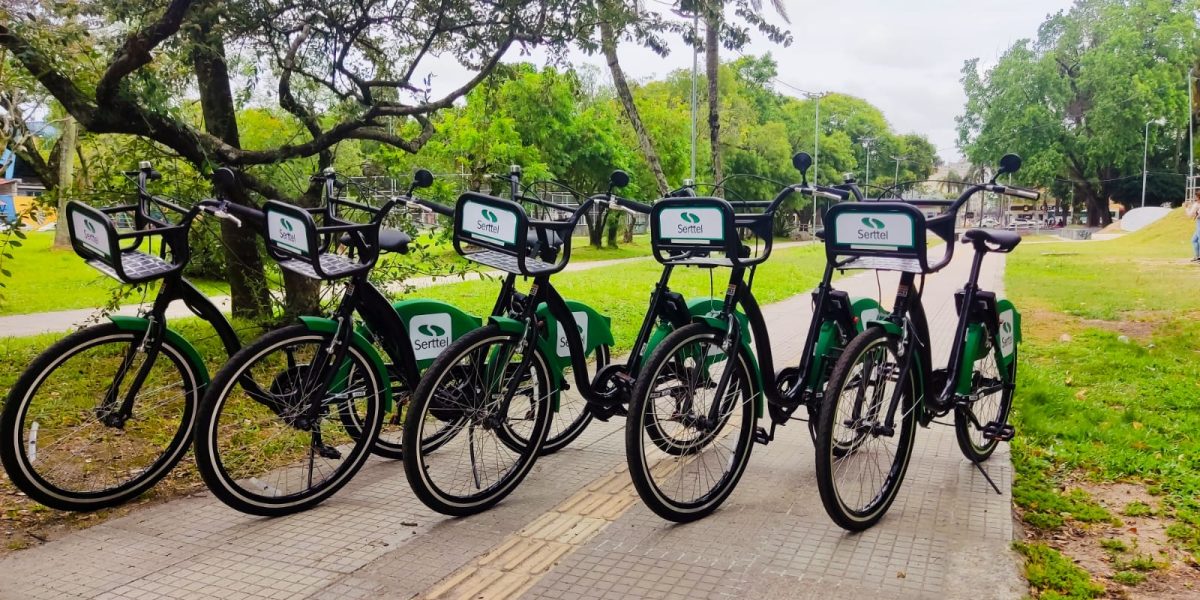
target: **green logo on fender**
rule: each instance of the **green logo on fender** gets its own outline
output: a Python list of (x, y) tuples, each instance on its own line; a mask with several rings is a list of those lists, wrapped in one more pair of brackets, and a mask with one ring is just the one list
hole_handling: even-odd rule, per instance
[(427, 324), (423, 324), (418, 327), (418, 331), (424, 335), (432, 337), (437, 337), (445, 334), (445, 330), (437, 325)]
[(1012, 323), (1008, 321), (1002, 321), (1001, 325), (1004, 333), (1008, 334), (1012, 334)]
[(886, 226), (882, 221), (876, 218), (869, 217), (865, 217), (861, 220), (863, 224), (868, 227), (877, 230), (882, 229)]

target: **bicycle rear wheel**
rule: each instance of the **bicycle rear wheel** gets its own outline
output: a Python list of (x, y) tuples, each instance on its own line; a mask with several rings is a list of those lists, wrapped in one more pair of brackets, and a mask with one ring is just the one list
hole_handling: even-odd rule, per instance
[(200, 374), (186, 352), (166, 338), (135, 395), (130, 412), (123, 416), (121, 408), (140, 370), (146, 366), (147, 354), (139, 349), (146, 333), (122, 330), (110, 322), (81, 330), (55, 343), (36, 358), (12, 386), (0, 418), (0, 459), (13, 483), (29, 497), (53, 509), (77, 511), (90, 511), (119, 505), (147, 491), (166, 475), (183, 456), (192, 429), (201, 386)]
[[(436, 512), (457, 516), (475, 514), (489, 508), (511, 493), (535, 464), (550, 426), (552, 393), (548, 363), (539, 349), (523, 350), (522, 334), (504, 332), (494, 325), (472, 331), (455, 341), (434, 361), (418, 386), (406, 418), (404, 433), (404, 461), (407, 478), (417, 497)], [(429, 428), (448, 422), (455, 424), (450, 435), (435, 448), (420, 443)], [(525, 365), (525, 350), (534, 352)]]
[[(383, 382), (372, 362), (356, 345), (348, 346), (343, 364), (336, 366), (332, 382), (321, 398), (316, 398), (326, 374), (315, 366), (331, 343), (331, 334), (314, 332), (300, 324), (270, 332), (234, 355), (216, 376), (201, 404), (195, 446), (197, 465), (211, 492), (229, 506), (251, 515), (276, 516), (302, 511), (321, 502), (343, 487), (364, 463), (380, 429)], [(360, 415), (356, 427), (346, 427), (345, 412)], [(313, 402), (319, 403), (314, 415)]]
[(985, 437), (983, 428), (990, 423), (1007, 424), (1013, 396), (1018, 356), (1015, 347), (1009, 365), (1005, 366), (999, 345), (995, 343), (995, 336), (984, 327), (982, 337), (987, 347), (986, 352), (976, 360), (973, 369), (969, 404), (957, 408), (955, 412), (955, 430), (960, 449), (966, 457), (974, 462), (985, 462), (994, 452), (999, 443), (998, 439)]
[[(816, 447), (816, 475), (822, 502), (828, 514), (839, 526), (852, 531), (861, 531), (877, 523), (891, 506), (902, 483), (912, 451), (916, 424), (916, 364), (903, 381), (899, 381), (903, 360), (898, 354), (900, 339), (875, 326), (861, 333), (852, 340), (834, 366), (819, 414), (820, 422)], [(898, 388), (901, 394), (894, 416), (888, 413), (893, 394)]]
[[(643, 501), (659, 516), (677, 522), (693, 521), (712, 513), (731, 494), (745, 469), (753, 446), (753, 432), (756, 423), (752, 369), (742, 351), (730, 358), (721, 348), (725, 333), (703, 324), (693, 324), (679, 329), (666, 337), (649, 357), (632, 393), (626, 427), (626, 454), (632, 480)], [(717, 387), (728, 369), (728, 388), (718, 399)]]

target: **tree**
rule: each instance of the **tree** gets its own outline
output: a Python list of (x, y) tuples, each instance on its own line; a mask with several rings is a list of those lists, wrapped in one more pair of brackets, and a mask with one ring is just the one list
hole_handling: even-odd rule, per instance
[[(262, 167), (315, 156), (322, 167), (332, 162), (332, 149), (344, 140), (372, 140), (416, 153), (434, 133), (431, 115), (451, 106), (483, 80), (513, 45), (550, 45), (561, 49), (576, 36), (577, 19), (594, 18), (593, 5), (553, 0), (516, 3), (370, 1), (329, 3), (322, 0), (250, 0), (242, 3), (213, 0), (163, 0), (141, 4), (105, 0), (86, 3), (16, 3), (0, 8), (0, 44), (89, 132), (137, 135), (157, 142), (205, 173), (222, 164), (235, 169), (244, 188), (270, 198), (303, 199), (286, 196), (257, 174)], [(274, 87), (273, 101), (304, 127), (305, 136), (271, 148), (245, 149), (236, 116), (239, 99), (233, 92), (238, 72), (236, 66)], [(223, 229), (234, 314), (261, 316), (268, 310), (265, 278), (254, 235), (243, 229)], [(423, 61), (433, 53), (452, 57), (474, 73), (463, 86), (435, 95), (422, 72)], [(316, 300), (311, 287), (291, 279), (287, 282), (289, 306), (302, 310)], [(189, 88), (198, 94), (203, 123), (186, 118)], [(234, 200), (252, 205), (251, 196), (240, 194)], [(311, 203), (318, 191), (311, 186), (305, 195)]]
[[(965, 63), (962, 81), (968, 100), (963, 115), (958, 118), (959, 145), (974, 163), (991, 164), (1005, 152), (1017, 152), (1026, 159), (1020, 177), (1023, 182), (1050, 188), (1058, 179), (1069, 181), (1075, 197), (1086, 206), (1089, 226), (1107, 225), (1111, 221), (1108, 206), (1110, 196), (1129, 201), (1122, 182), (1141, 178), (1144, 123), (1157, 117), (1186, 114), (1185, 72), (1196, 57), (1197, 43), (1195, 0), (1080, 0), (1072, 9), (1051, 15), (1041, 26), (1035, 39), (1018, 40), (992, 69), (982, 73), (977, 59)], [(1178, 141), (1187, 129), (1175, 116), (1170, 126), (1150, 128), (1150, 170), (1182, 171)], [(1175, 197), (1150, 196), (1153, 204)]]

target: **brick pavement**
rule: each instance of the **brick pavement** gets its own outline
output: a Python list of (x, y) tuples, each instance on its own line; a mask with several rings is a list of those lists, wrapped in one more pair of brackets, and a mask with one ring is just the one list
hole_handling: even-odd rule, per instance
[[(253, 518), (234, 512), (206, 494), (148, 508), (0, 560), (0, 599), (77, 598), (378, 598), (382, 597), (669, 598), (823, 598), (838, 592), (849, 597), (936, 598), (1018, 598), (1024, 591), (1011, 543), (1011, 466), (1005, 445), (986, 466), (1005, 494), (997, 495), (958, 452), (952, 428), (935, 426), (919, 432), (915, 457), (894, 507), (878, 526), (862, 534), (848, 534), (831, 523), (821, 507), (814, 480), (811, 442), (803, 423), (781, 429), (772, 445), (756, 447), (741, 483), (722, 509), (700, 522), (680, 526), (660, 520), (636, 500), (625, 473), (620, 422), (594, 424), (573, 446), (539, 462), (521, 487), (495, 509), (470, 518), (451, 519), (429, 511), (409, 492), (400, 464), (373, 459), (348, 487), (328, 502), (304, 514), (278, 519)], [(954, 313), (951, 294), (966, 278), (969, 254), (964, 247), (958, 259), (926, 286), (927, 311), (935, 328), (935, 364), (945, 359)], [(764, 309), (773, 332), (795, 332), (772, 340), (776, 356), (789, 363), (800, 350), (811, 304), (806, 293)], [(870, 273), (842, 279), (837, 286), (856, 295), (876, 295), (876, 278)], [(1002, 257), (988, 257), (983, 287), (1001, 291)], [(894, 288), (895, 277), (883, 276), (884, 295)]]

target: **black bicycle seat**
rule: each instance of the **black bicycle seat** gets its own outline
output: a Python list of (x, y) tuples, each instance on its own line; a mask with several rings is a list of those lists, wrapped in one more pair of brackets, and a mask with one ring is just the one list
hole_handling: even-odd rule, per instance
[[(382, 251), (401, 253), (407, 253), (408, 249), (408, 244), (412, 241), (410, 236), (406, 233), (398, 230), (384, 228), (379, 229), (379, 244)], [(351, 245), (351, 238), (349, 233), (340, 236), (340, 242), (344, 245)]]
[[(562, 240), (558, 233), (548, 230), (544, 233), (547, 245), (551, 248), (556, 250), (562, 246)], [(539, 236), (536, 230), (531, 226), (527, 235), (527, 243), (529, 248), (534, 249), (538, 249), (540, 244)]]
[(963, 234), (963, 243), (972, 243), (977, 250), (989, 252), (1007, 253), (1012, 251), (1021, 241), (1020, 235), (1010, 231), (990, 229), (970, 229)]

